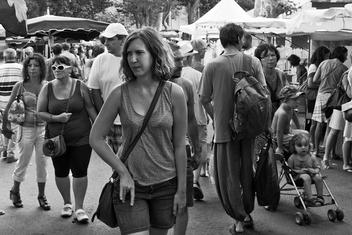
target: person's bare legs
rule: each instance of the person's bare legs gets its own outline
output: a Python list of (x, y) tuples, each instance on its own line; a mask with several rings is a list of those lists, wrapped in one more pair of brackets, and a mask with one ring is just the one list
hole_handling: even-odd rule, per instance
[(45, 184), (47, 183), (43, 182), (39, 182), (37, 183), (38, 185), (38, 197), (42, 197), (45, 196)]
[(329, 162), (331, 158), (330, 158), (332, 151), (333, 153), (333, 148), (335, 147), (337, 140), (338, 135), (340, 130), (332, 129), (332, 127), (327, 136), (326, 140), (325, 151), (323, 159), (323, 166), (324, 168), (328, 168), (329, 166)]
[(347, 169), (349, 166), (349, 161), (351, 157), (351, 149), (352, 141), (348, 141), (344, 140), (342, 148), (343, 152), (343, 169)]
[(315, 144), (315, 134), (317, 123), (316, 121), (312, 120), (311, 119), (311, 124), (310, 131), (311, 139), (313, 146), (312, 151), (316, 151), (317, 150), (317, 146)]
[(85, 177), (83, 177), (77, 178), (73, 177), (73, 189), (75, 200), (75, 210), (82, 209), (83, 209), (83, 204), (87, 188), (88, 180), (86, 175)]
[(307, 199), (311, 199), (312, 198), (311, 183), (311, 179), (310, 175), (306, 174), (302, 174), (301, 173), (300, 178), (303, 179), (304, 185), (304, 191), (307, 197)]
[(319, 147), (322, 131), (322, 123), (318, 122), (317, 121), (316, 125), (314, 137), (314, 144), (316, 153), (318, 153), (319, 149)]
[(67, 177), (56, 177), (55, 179), (57, 187), (64, 201), (64, 204), (73, 204), (71, 203), (70, 186), (70, 179), (67, 175)]
[(319, 175), (314, 175), (313, 177), (313, 181), (314, 180), (317, 193), (317, 197), (318, 196), (322, 197), (323, 195), (323, 181), (321, 176)]

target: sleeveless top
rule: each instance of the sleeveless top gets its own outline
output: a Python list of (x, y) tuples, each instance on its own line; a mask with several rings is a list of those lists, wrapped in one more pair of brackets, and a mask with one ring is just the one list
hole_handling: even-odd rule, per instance
[(23, 89), (22, 91), (22, 95), (25, 108), (25, 120), (23, 126), (28, 127), (40, 126), (44, 126), (45, 125), (45, 121), (44, 121), (38, 117), (37, 116), (37, 103), (38, 97), (36, 94), (26, 90), (23, 84), (23, 82), (21, 82), (21, 87), (18, 89)]
[[(174, 151), (172, 140), (173, 117), (171, 95), (172, 84), (167, 81), (161, 94), (146, 128), (125, 163), (133, 179), (142, 185), (152, 185), (166, 181), (176, 177), (176, 169)], [(119, 150), (118, 155), (120, 157), (129, 144), (130, 144), (142, 125), (144, 117), (136, 112), (133, 108), (127, 83), (121, 84), (121, 106), (120, 115), (122, 127), (123, 142), (122, 146)]]
[[(53, 115), (58, 115), (66, 111), (67, 103), (69, 100), (69, 105), (68, 112), (73, 114), (65, 125), (63, 134), (65, 141), (66, 145), (71, 146), (79, 146), (89, 144), (89, 135), (91, 127), (91, 123), (87, 112), (85, 108), (84, 100), (81, 94), (80, 86), (81, 85), (79, 80), (73, 79), (77, 81), (76, 82), (74, 92), (70, 99), (57, 99), (53, 92), (52, 82), (49, 82), (48, 87), (48, 112)], [(56, 122), (48, 122), (47, 127), (47, 133), (49, 138), (55, 137), (60, 134), (64, 123)]]

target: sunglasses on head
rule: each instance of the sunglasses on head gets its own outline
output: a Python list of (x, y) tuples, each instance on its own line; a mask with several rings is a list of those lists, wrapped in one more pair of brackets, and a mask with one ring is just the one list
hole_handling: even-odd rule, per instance
[(55, 65), (51, 66), (51, 67), (53, 71), (57, 70), (61, 71), (65, 69), (71, 67), (67, 65), (60, 65), (56, 66)]

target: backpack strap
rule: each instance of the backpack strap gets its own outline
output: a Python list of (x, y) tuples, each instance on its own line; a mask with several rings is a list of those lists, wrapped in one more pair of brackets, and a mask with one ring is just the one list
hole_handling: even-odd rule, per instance
[(247, 55), (243, 53), (242, 52), (243, 57), (242, 62), (243, 63), (242, 66), (242, 71), (246, 71), (247, 72), (251, 75), (252, 75), (252, 60), (251, 56)]

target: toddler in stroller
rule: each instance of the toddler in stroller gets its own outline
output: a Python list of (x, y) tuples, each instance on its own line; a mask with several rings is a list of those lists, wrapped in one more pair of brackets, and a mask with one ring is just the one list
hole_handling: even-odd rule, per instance
[[(286, 181), (280, 188), (280, 195), (295, 195), (294, 204), (299, 209), (304, 209), (304, 212), (297, 212), (295, 218), (296, 223), (300, 225), (307, 224), (308, 226), (311, 222), (311, 217), (307, 210), (308, 207), (312, 207), (332, 205), (336, 205), (336, 210), (329, 209), (327, 213), (329, 220), (333, 222), (336, 220), (341, 221), (344, 219), (344, 214), (337, 203), (325, 180), (326, 176), (322, 176), (320, 172), (320, 166), (315, 156), (310, 154), (309, 135), (304, 133), (298, 133), (293, 136), (290, 142), (290, 154), (286, 153), (282, 155), (275, 154), (276, 158), (280, 160), (282, 167), (279, 179), (279, 185), (285, 177)], [(315, 184), (316, 190), (316, 194), (312, 195), (312, 184)], [(295, 190), (297, 194), (287, 193), (284, 192)], [(329, 194), (323, 194), (324, 185), (328, 193)], [(326, 202), (325, 198), (331, 198), (331, 202)], [(293, 188), (285, 187), (292, 184)], [(303, 193), (299, 191), (303, 186)]]
[[(303, 133), (300, 133), (293, 136), (290, 143), (290, 151), (292, 154), (288, 160), (288, 166), (293, 170), (291, 171), (294, 181), (303, 183), (304, 191), (304, 201), (307, 206), (320, 206), (324, 205), (323, 188), (323, 182), (322, 178), (320, 174), (320, 167), (318, 162), (315, 156), (311, 155), (309, 149), (310, 144), (309, 141), (309, 136)], [(312, 197), (311, 185), (313, 181), (316, 187), (317, 197), (315, 198)]]

